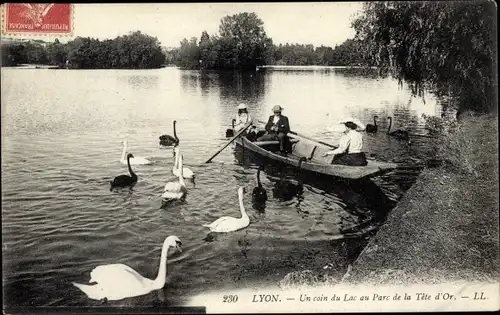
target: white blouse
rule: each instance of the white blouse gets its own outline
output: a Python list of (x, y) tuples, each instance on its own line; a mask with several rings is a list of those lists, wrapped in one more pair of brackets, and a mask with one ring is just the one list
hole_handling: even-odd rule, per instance
[(347, 151), (348, 154), (355, 153), (361, 153), (363, 146), (363, 138), (362, 134), (354, 130), (350, 130), (349, 132), (341, 137), (339, 141), (339, 147), (332, 151), (335, 155), (343, 153)]
[(243, 113), (239, 115), (238, 114), (236, 115), (235, 130), (238, 131), (242, 129), (248, 122), (252, 122), (252, 117), (247, 113)]

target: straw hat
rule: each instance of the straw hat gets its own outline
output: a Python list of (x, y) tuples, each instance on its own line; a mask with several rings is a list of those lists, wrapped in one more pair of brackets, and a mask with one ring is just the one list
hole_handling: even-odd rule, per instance
[(237, 108), (238, 110), (247, 109), (247, 107), (244, 103), (240, 103)]
[(272, 110), (274, 112), (280, 112), (285, 108), (283, 108), (279, 105), (275, 105)]

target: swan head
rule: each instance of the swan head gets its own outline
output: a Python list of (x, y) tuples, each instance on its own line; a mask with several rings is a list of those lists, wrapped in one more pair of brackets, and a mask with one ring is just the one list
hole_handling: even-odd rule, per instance
[(127, 156), (127, 158), (134, 158), (133, 154), (129, 153)]
[(378, 119), (379, 118), (376, 114), (374, 117), (374, 119)]
[(181, 247), (182, 243), (178, 237), (176, 236), (169, 236), (165, 239), (164, 244), (165, 246), (171, 247), (179, 251), (180, 252), (182, 252), (182, 248)]

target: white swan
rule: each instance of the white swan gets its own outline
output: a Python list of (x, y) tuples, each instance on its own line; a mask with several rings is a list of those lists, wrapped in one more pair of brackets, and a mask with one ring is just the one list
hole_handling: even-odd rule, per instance
[(74, 285), (86, 294), (89, 298), (97, 300), (105, 299), (110, 300), (120, 300), (125, 298), (143, 295), (155, 290), (163, 288), (166, 278), (167, 252), (170, 247), (182, 251), (180, 247), (181, 241), (175, 236), (168, 236), (164, 241), (161, 254), (159, 269), (157, 277), (153, 280), (143, 277), (129, 266), (122, 264), (114, 264), (97, 266), (90, 273), (91, 278), (88, 284), (80, 284), (73, 282)]
[(185, 186), (185, 182), (183, 176), (183, 167), (182, 169), (183, 162), (183, 158), (182, 154), (179, 158), (179, 163), (181, 171), (179, 178), (179, 181), (172, 182), (168, 182), (165, 186), (164, 188), (164, 192), (161, 197), (165, 200), (177, 200), (184, 199), (187, 193), (187, 190)]
[[(130, 164), (133, 165), (140, 165), (151, 164), (152, 162), (144, 158), (140, 157), (134, 157), (130, 159)], [(124, 140), (122, 141), (123, 147), (122, 155), (120, 161), (123, 164), (127, 164), (126, 154), (127, 150), (127, 140)]]
[[(174, 148), (174, 165), (172, 169), (174, 175), (178, 177), (180, 176), (180, 169), (179, 164), (180, 150), (178, 146), (177, 146), (175, 147)], [(183, 167), (182, 169), (182, 173), (184, 178), (194, 178), (195, 176), (192, 170), (188, 169), (190, 168)]]
[(226, 216), (220, 218), (210, 224), (202, 226), (209, 228), (213, 232), (230, 232), (245, 228), (249, 225), (250, 221), (248, 216), (245, 210), (243, 202), (243, 198), (244, 188), (240, 187), (238, 190), (239, 204), (242, 217), (241, 218), (237, 218)]

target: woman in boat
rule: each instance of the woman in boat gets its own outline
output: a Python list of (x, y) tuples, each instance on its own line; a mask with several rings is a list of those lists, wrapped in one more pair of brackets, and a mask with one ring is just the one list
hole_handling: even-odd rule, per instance
[[(246, 125), (253, 122), (253, 119), (247, 110), (247, 106), (243, 103), (238, 104), (238, 115), (237, 113), (236, 118), (235, 126), (234, 128), (236, 132), (239, 132)], [(257, 137), (258, 130), (257, 130), (256, 126), (253, 125), (249, 127), (248, 132), (243, 132), (243, 134), (242, 135), (247, 137), (250, 141), (255, 141)]]
[(244, 103), (240, 103), (237, 108), (238, 108), (238, 114), (236, 115), (235, 130), (237, 132), (241, 130), (246, 124), (251, 123), (252, 123), (253, 120), (251, 116), (247, 111), (247, 107)]
[(362, 150), (363, 146), (363, 137), (361, 133), (357, 131), (358, 125), (352, 121), (343, 122), (346, 128), (344, 135), (340, 139), (339, 143), (339, 147), (334, 150), (326, 152), (323, 156), (331, 155), (335, 156), (333, 158), (332, 164), (346, 165), (351, 166), (366, 166), (367, 164), (366, 156)]

